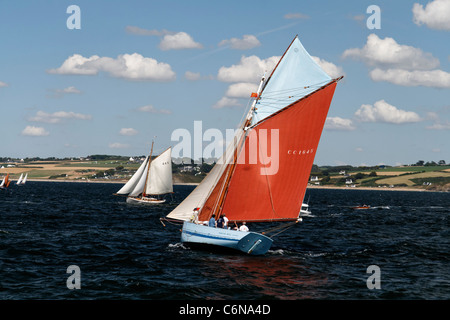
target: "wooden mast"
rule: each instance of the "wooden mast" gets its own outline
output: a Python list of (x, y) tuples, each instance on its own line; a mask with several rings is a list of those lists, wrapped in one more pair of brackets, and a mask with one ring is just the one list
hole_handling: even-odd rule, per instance
[(149, 157), (147, 170), (145, 183), (144, 186), (141, 198), (142, 200), (146, 194), (147, 193), (145, 193), (149, 176), (149, 174), (151, 162), (152, 153), (153, 149), (154, 142), (152, 139), (152, 143), (150, 155)]
[(245, 131), (244, 135), (238, 143), (238, 146), (234, 150), (233, 162), (229, 166), (227, 174), (227, 178), (225, 179), (224, 186), (219, 197), (218, 203), (212, 211), (212, 214), (215, 214), (218, 218), (222, 213), (223, 204), (231, 178), (237, 163), (238, 154), (245, 141), (247, 134), (247, 129), (250, 125), (253, 117), (253, 114), (256, 109), (255, 107), (258, 100), (259, 100), (261, 91), (264, 84), (265, 78), (265, 73), (260, 82), (257, 92), (257, 97), (253, 102), (251, 107), (247, 115), (244, 123), (241, 129)]

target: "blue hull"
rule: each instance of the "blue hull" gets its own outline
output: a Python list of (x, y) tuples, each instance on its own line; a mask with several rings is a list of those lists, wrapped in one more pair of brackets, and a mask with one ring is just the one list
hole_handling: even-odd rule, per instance
[(181, 239), (182, 243), (188, 243), (212, 245), (238, 250), (248, 254), (257, 255), (265, 254), (270, 249), (273, 240), (261, 234), (253, 232), (247, 232), (217, 228), (201, 225), (200, 225), (185, 221), (183, 224)]

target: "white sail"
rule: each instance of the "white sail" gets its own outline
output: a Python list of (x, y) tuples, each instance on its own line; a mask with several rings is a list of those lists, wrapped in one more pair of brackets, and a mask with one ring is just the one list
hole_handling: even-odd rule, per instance
[(28, 173), (26, 173), (26, 174), (21, 183), (21, 184), (25, 184), (27, 180)]
[(134, 190), (144, 172), (145, 172), (146, 165), (148, 162), (148, 156), (147, 156), (144, 161), (135, 173), (131, 178), (117, 193), (118, 194), (128, 194)]
[(116, 194), (128, 194), (129, 197), (136, 197), (142, 194), (155, 195), (159, 195), (173, 192), (171, 156), (171, 147), (150, 162), (150, 157), (147, 157), (133, 176)]
[(143, 193), (145, 186), (145, 185), (147, 178), (148, 169), (149, 161), (146, 161), (144, 166), (143, 171), (133, 190), (129, 193), (129, 196), (134, 197), (135, 197)]
[(311, 93), (329, 82), (331, 78), (311, 57), (303, 46), (297, 36), (295, 38), (267, 81), (260, 96), (255, 114), (252, 121), (252, 125), (262, 120), (290, 104)]
[(194, 208), (203, 206), (209, 195), (215, 187), (227, 166), (227, 165), (233, 161), (234, 151), (236, 147), (236, 143), (240, 140), (244, 132), (242, 129), (238, 129), (235, 134), (234, 140), (229, 143), (225, 152), (214, 166), (213, 168), (195, 189), (171, 212), (167, 216), (167, 218), (178, 220), (186, 221), (190, 219), (193, 213)]
[(169, 148), (158, 156), (158, 157), (151, 161), (149, 173), (145, 193), (151, 195), (157, 195), (169, 193), (173, 192), (172, 174), (171, 155), (171, 148)]
[(23, 174), (22, 172), (16, 184), (18, 184), (18, 185), (22, 183), (23, 175)]

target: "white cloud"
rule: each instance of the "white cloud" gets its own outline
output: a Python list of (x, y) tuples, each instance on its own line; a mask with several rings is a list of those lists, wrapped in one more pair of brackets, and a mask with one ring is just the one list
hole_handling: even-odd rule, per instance
[(306, 15), (301, 13), (287, 13), (289, 14), (285, 14), (284, 17), (286, 19), (307, 19), (310, 17)]
[(101, 58), (96, 55), (91, 56), (90, 58), (86, 58), (78, 54), (74, 54), (64, 61), (60, 68), (47, 70), (48, 73), (55, 74), (63, 74), (86, 75), (93, 75), (97, 74), (99, 70), (89, 63), (96, 61)]
[(0, 81), (0, 88), (3, 87), (8, 87), (9, 85), (7, 83)]
[(355, 117), (360, 121), (365, 122), (381, 122), (397, 124), (407, 123), (418, 122), (422, 120), (418, 114), (414, 112), (409, 111), (401, 110), (383, 100), (379, 100), (372, 105), (363, 104), (355, 113)]
[(145, 105), (147, 106), (143, 106), (136, 109), (141, 112), (146, 112), (156, 114), (169, 114), (173, 113), (169, 110), (165, 109), (158, 109), (151, 105)]
[(151, 30), (142, 28), (135, 26), (126, 26), (125, 30), (126, 30), (127, 33), (138, 35), (147, 36), (161, 36), (169, 34), (173, 34), (176, 32), (172, 32), (164, 29), (160, 30), (153, 29)]
[(124, 144), (116, 142), (117, 143), (111, 143), (109, 144), (109, 148), (116, 149), (124, 149), (129, 148), (129, 145), (128, 144)]
[(345, 50), (342, 56), (344, 58), (354, 58), (363, 61), (370, 66), (374, 66), (382, 68), (397, 68), (411, 70), (430, 70), (439, 66), (439, 60), (430, 53), (424, 53), (421, 49), (406, 45), (400, 45), (392, 38), (388, 37), (381, 39), (375, 34), (370, 34), (367, 39), (367, 42), (363, 48), (354, 48)]
[(428, 129), (435, 130), (450, 130), (450, 121), (446, 120), (444, 121), (436, 121), (433, 125), (425, 127)]
[(422, 4), (415, 3), (412, 8), (413, 16), (413, 20), (415, 24), (420, 25), (424, 24), (428, 27), (432, 29), (443, 30), (450, 30), (450, 0), (435, 0), (428, 3), (424, 9)]
[(49, 91), (53, 92), (54, 93), (51, 95), (49, 96), (59, 98), (65, 95), (66, 94), (81, 94), (81, 91), (76, 88), (77, 87), (72, 86), (62, 89), (50, 89)]
[(133, 136), (137, 134), (138, 132), (138, 131), (132, 128), (122, 128), (119, 132), (120, 135), (129, 136)]
[(66, 59), (59, 68), (47, 70), (48, 73), (55, 74), (88, 75), (95, 75), (102, 71), (107, 73), (114, 77), (123, 78), (129, 80), (164, 81), (170, 81), (175, 80), (175, 72), (173, 72), (170, 65), (165, 63), (159, 62), (152, 58), (144, 57), (137, 53), (120, 55), (115, 59), (108, 57), (100, 57), (96, 55), (86, 58), (78, 54), (75, 54)]
[(258, 90), (258, 85), (254, 83), (250, 83), (243, 82), (239, 83), (231, 84), (228, 89), (225, 95), (228, 97), (235, 98), (250, 98), (252, 92), (256, 92), (257, 88)]
[(228, 67), (221, 67), (218, 72), (218, 80), (225, 82), (258, 82), (266, 70), (269, 74), (275, 66), (279, 62), (280, 57), (275, 56), (262, 60), (258, 57), (253, 55), (248, 57), (242, 56), (239, 64)]
[(158, 47), (162, 50), (170, 50), (191, 49), (200, 49), (204, 46), (197, 42), (195, 42), (191, 36), (185, 32), (180, 32), (173, 34), (165, 34)]
[(341, 76), (345, 76), (345, 72), (343, 71), (342, 67), (336, 66), (336, 65), (332, 63), (314, 56), (310, 56), (331, 78), (337, 78)]
[(450, 130), (450, 121), (448, 120), (442, 120), (440, 116), (435, 112), (428, 112), (427, 115), (429, 120), (432, 120), (434, 123), (431, 125), (426, 127), (427, 129), (436, 130)]
[(404, 86), (422, 86), (440, 88), (450, 88), (450, 73), (441, 70), (421, 71), (410, 71), (399, 69), (394, 69), (382, 70), (377, 68), (370, 72), (370, 77), (375, 81), (385, 81)]
[(220, 109), (226, 107), (242, 107), (242, 105), (239, 101), (238, 99), (230, 98), (226, 97), (222, 97), (213, 107), (215, 109)]
[(76, 88), (77, 87), (71, 86), (63, 89), (57, 89), (56, 92), (64, 93), (68, 93), (79, 94), (82, 92)]
[(352, 120), (350, 119), (346, 119), (338, 117), (327, 117), (324, 128), (328, 130), (339, 130), (348, 131), (355, 130), (356, 128), (353, 124)]
[(222, 40), (219, 44), (219, 46), (230, 46), (230, 48), (240, 50), (245, 50), (260, 46), (261, 44), (259, 40), (253, 35), (244, 35), (242, 39), (234, 38), (232, 38), (228, 40)]
[(50, 133), (43, 128), (44, 127), (27, 126), (26, 127), (22, 132), (21, 134), (25, 136), (48, 136), (49, 134)]
[(211, 75), (203, 75), (203, 76), (198, 72), (196, 72), (186, 71), (184, 76), (187, 80), (194, 81), (203, 80), (201, 79), (207, 80), (211, 80), (215, 78)]
[(73, 119), (82, 120), (89, 120), (93, 117), (91, 115), (87, 115), (73, 112), (60, 111), (52, 113), (47, 113), (43, 111), (38, 111), (35, 116), (28, 119), (29, 121), (38, 122), (50, 123), (54, 124), (63, 122), (63, 120)]
[(186, 71), (185, 74), (185, 78), (192, 81), (200, 80), (201, 78), (201, 77), (200, 73), (190, 72), (192, 71)]

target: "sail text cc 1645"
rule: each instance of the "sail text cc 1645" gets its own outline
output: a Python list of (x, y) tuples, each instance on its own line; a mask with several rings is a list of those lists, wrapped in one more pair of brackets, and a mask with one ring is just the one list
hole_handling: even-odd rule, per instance
[[(218, 163), (200, 185), (175, 209), (166, 218), (188, 222), (195, 207), (199, 209), (198, 221), (208, 221), (213, 215), (217, 218), (225, 213), (230, 221), (243, 222), (296, 221), (299, 217), (302, 201), (297, 201), (304, 198), (310, 173), (321, 135), (337, 82), (343, 77), (332, 80), (310, 56), (296, 36), (267, 80), (263, 77), (250, 109), (245, 119), (236, 132), (235, 138)], [(248, 238), (253, 244), (264, 243), (264, 239), (252, 236)], [(256, 248), (250, 243), (252, 251)]]

